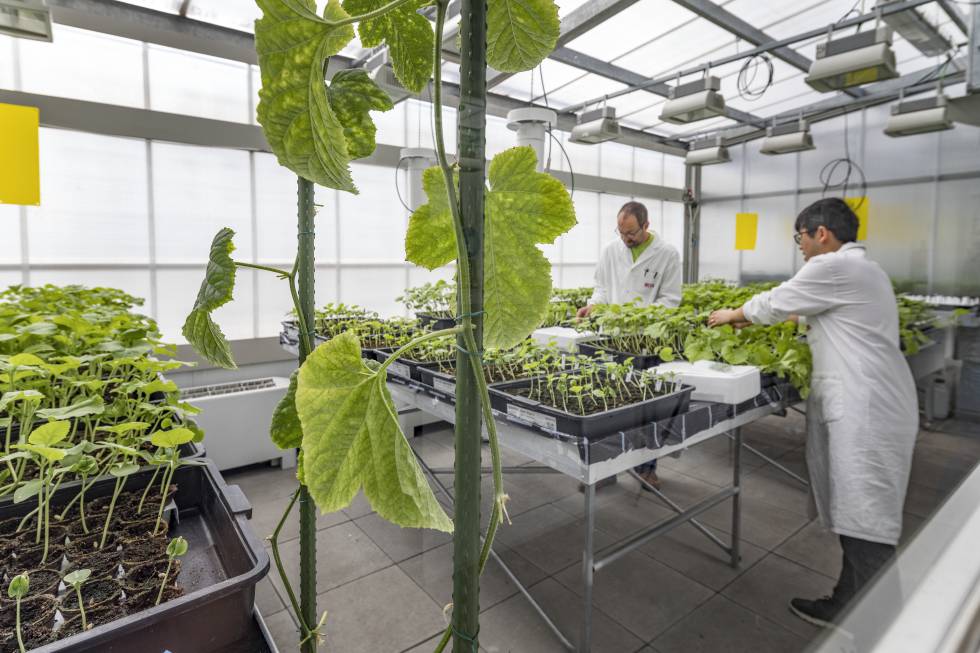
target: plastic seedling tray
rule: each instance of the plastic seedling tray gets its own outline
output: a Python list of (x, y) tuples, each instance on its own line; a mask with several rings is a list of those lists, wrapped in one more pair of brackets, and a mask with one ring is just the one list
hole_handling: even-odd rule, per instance
[(529, 387), (534, 379), (495, 384), (488, 389), (493, 409), (549, 432), (557, 432), (576, 437), (599, 438), (615, 433), (636, 428), (652, 422), (663, 420), (684, 413), (689, 405), (692, 386), (684, 386), (672, 393), (655, 397), (636, 403), (584, 416), (573, 414), (509, 392), (518, 388)]
[(455, 373), (447, 373), (439, 370), (439, 364), (427, 364), (416, 367), (420, 383), (431, 388), (438, 394), (447, 398), (453, 402), (455, 399), (456, 378)]
[[(255, 587), (269, 569), (269, 556), (249, 525), (251, 506), (239, 487), (227, 485), (213, 463), (179, 468), (172, 481), (178, 485), (174, 498), (179, 518), (171, 523), (168, 537), (184, 536), (189, 545), (177, 581), (184, 589), (183, 596), (35, 649), (35, 653), (121, 653), (146, 652), (213, 653), (236, 645), (255, 625), (253, 614)], [(97, 481), (86, 493), (86, 500), (112, 495), (114, 478)], [(30, 503), (0, 505), (0, 520), (23, 515), (32, 509)], [(153, 472), (143, 471), (128, 477), (125, 491), (142, 490), (150, 480)], [(74, 496), (75, 490), (62, 488), (52, 498), (52, 513)], [(247, 650), (264, 650), (260, 646)]]
[(456, 325), (455, 319), (452, 317), (448, 317), (423, 313), (416, 313), (416, 317), (419, 321), (420, 325), (424, 327), (428, 326), (431, 330), (435, 331), (452, 328)]
[[(392, 375), (403, 379), (416, 381), (420, 383), (424, 383), (419, 372), (420, 368), (437, 366), (439, 363), (431, 362), (424, 362), (402, 357), (401, 357), (387, 367), (387, 371)], [(396, 350), (395, 348), (383, 348), (374, 350), (377, 362), (385, 362)]]
[(650, 355), (636, 354), (612, 349), (603, 345), (603, 340), (577, 344), (579, 353), (584, 355), (593, 356), (598, 353), (602, 352), (609, 356), (617, 363), (623, 363), (628, 359), (632, 359), (632, 364), (635, 369), (645, 369), (654, 367), (663, 362), (661, 358), (655, 355)]

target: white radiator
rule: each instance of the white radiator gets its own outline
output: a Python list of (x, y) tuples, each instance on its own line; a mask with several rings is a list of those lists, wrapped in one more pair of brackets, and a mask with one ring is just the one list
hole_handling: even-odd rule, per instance
[(274, 409), (285, 394), (289, 381), (284, 377), (270, 377), (215, 385), (184, 388), (181, 393), (182, 399), (202, 410), (194, 419), (205, 432), (204, 443), (207, 457), (214, 461), (221, 471), (262, 462), (278, 461), (284, 469), (295, 467), (296, 459), (294, 450), (283, 451), (277, 448), (269, 438), (269, 429)]

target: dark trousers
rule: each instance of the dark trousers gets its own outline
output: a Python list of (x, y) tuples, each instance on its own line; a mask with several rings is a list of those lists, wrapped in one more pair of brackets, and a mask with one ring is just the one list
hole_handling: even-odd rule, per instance
[(895, 546), (840, 535), (840, 541), (843, 552), (843, 562), (840, 577), (834, 591), (833, 598), (845, 604), (855, 597), (886, 563), (894, 556), (896, 550)]
[(640, 474), (650, 471), (656, 471), (657, 467), (657, 459), (654, 460), (635, 467), (634, 471)]

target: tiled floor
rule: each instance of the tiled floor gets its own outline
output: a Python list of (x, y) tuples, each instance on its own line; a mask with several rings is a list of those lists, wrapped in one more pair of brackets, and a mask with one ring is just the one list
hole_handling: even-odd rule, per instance
[[(831, 590), (841, 561), (835, 538), (807, 519), (807, 495), (799, 483), (747, 452), (743, 454), (742, 564), (737, 570), (728, 566), (725, 554), (689, 525), (684, 525), (616, 561), (597, 575), (593, 597), (595, 653), (790, 652), (803, 650), (818, 630), (788, 613), (787, 601), (794, 596), (819, 596)], [(325, 650), (341, 653), (425, 653), (433, 650), (445, 623), (443, 613), (451, 598), (452, 541), (444, 534), (395, 527), (376, 516), (361, 496), (347, 510), (318, 518), (318, 609), (328, 611)], [(558, 474), (520, 474), (506, 477), (512, 523), (501, 528), (495, 549), (564, 632), (575, 641), (581, 621), (581, 556), (583, 501), (576, 482)], [(909, 538), (980, 458), (980, 439), (972, 425), (947, 422), (938, 430), (920, 432), (906, 507), (905, 539)], [(552, 653), (564, 649), (497, 564), (490, 562), (481, 583), (481, 646), (486, 653)], [(666, 494), (686, 507), (731, 481), (730, 443), (717, 437), (678, 457), (663, 460), (660, 469)], [(596, 546), (600, 548), (673, 514), (623, 474), (618, 484), (598, 491)], [(228, 482), (240, 484), (254, 505), (253, 524), (260, 537), (270, 534), (297, 483), (291, 471), (254, 467), (228, 475)], [(803, 475), (803, 419), (793, 414), (787, 418), (770, 417), (742, 430), (746, 442)], [(285, 607), (283, 585), (274, 571), (258, 587), (257, 603), (283, 653), (297, 651), (296, 627)], [(417, 452), (434, 467), (452, 465), (451, 431), (438, 429), (412, 440)], [(292, 578), (298, 572), (298, 517), (294, 514), (283, 530), (283, 561)], [(700, 520), (724, 540), (732, 527), (728, 501), (704, 514)], [(508, 453), (508, 466), (530, 462)]]

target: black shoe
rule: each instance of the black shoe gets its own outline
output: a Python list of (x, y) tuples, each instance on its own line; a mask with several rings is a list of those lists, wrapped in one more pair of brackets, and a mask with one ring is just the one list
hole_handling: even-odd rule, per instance
[(824, 597), (817, 600), (810, 600), (799, 598), (791, 599), (789, 606), (791, 612), (803, 620), (820, 627), (829, 627), (840, 614), (844, 606), (839, 602), (830, 597)]

